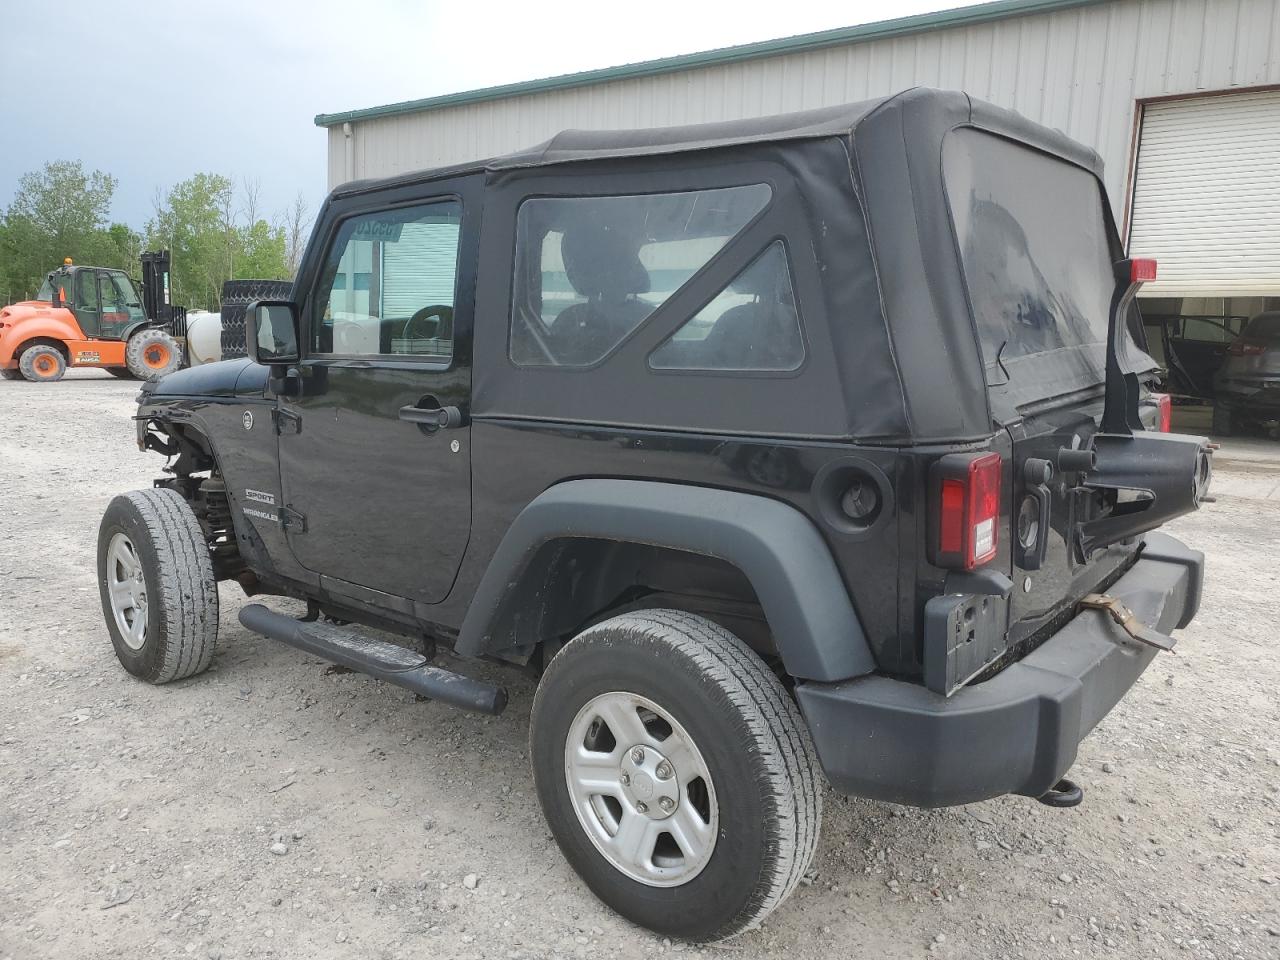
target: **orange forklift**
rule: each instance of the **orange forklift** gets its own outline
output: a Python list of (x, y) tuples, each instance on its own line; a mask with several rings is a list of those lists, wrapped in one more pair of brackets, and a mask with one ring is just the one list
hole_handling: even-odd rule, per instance
[(0, 308), (0, 377), (50, 383), (62, 378), (68, 367), (102, 367), (114, 376), (153, 379), (182, 367), (185, 310), (168, 306), (169, 254), (165, 251), (142, 254), (144, 293), (123, 270), (76, 265), (67, 257), (63, 266), (49, 273), (35, 299)]

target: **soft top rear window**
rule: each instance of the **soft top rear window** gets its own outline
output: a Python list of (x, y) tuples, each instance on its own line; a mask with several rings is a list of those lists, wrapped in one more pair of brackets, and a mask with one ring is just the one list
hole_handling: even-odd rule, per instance
[[(1111, 298), (1115, 286), (1112, 251), (1101, 186), (1090, 172), (1064, 160), (970, 127), (949, 133), (943, 150), (943, 172), (973, 316), (991, 384), (1034, 377), (1039, 385), (1034, 391), (1045, 397), (1102, 382), (1105, 374), (1105, 350)], [(1016, 384), (1017, 393), (1025, 393), (1030, 383)]]

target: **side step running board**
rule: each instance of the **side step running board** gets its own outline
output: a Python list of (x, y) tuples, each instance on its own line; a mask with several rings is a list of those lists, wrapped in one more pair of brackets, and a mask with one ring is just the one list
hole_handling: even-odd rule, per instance
[(261, 604), (249, 604), (240, 610), (239, 621), (249, 630), (290, 645), (327, 660), (405, 688), (432, 699), (468, 710), (494, 715), (500, 714), (507, 704), (507, 693), (504, 688), (432, 666), (426, 657), (407, 648), (371, 637), (354, 628), (319, 622), (303, 622), (271, 610)]

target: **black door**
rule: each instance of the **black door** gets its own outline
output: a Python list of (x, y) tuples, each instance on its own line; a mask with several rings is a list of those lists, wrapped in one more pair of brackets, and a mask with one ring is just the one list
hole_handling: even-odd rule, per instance
[[(471, 306), (476, 238), (460, 194), (415, 199), (377, 212), (354, 212), (324, 227), (330, 236), (321, 264), (310, 271), (310, 290), (299, 294), (304, 342), (299, 391), (279, 401), (280, 464), (288, 540), (296, 559), (339, 591), (351, 584), (423, 602), (443, 600), (452, 586), (470, 531), (470, 431), (465, 424), (471, 386)], [(432, 428), (405, 418), (405, 407), (456, 407), (465, 415), (461, 427)]]
[(1244, 318), (1222, 318), (1186, 316), (1168, 321), (1168, 347), (1173, 356), (1166, 359), (1185, 382), (1184, 391), (1194, 396), (1209, 398), (1214, 397), (1214, 376), (1226, 359), (1228, 349), (1244, 322)]

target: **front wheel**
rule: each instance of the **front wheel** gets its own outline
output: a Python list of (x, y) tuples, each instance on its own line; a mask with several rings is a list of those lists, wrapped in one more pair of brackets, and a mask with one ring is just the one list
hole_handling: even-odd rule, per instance
[(171, 335), (159, 328), (151, 327), (137, 331), (129, 339), (126, 346), (126, 362), (129, 372), (138, 379), (145, 380), (156, 379), (178, 369), (181, 363), (181, 347)]
[(598, 897), (629, 920), (660, 933), (696, 941), (720, 940), (754, 927), (789, 895), (805, 872), (816, 848), (821, 812), (818, 764), (808, 732), (793, 701), (760, 657), (730, 633), (704, 618), (675, 610), (651, 610), (619, 616), (589, 628), (564, 647), (549, 664), (534, 698), (529, 750), (538, 797), (549, 825), (565, 857)]
[(121, 494), (111, 501), (100, 524), (98, 544), (98, 577), (103, 611), (117, 658), (129, 673), (156, 685), (188, 677), (206, 670), (212, 660), (218, 627), (218, 594), (208, 546), (196, 516), (187, 502), (174, 490), (159, 488)]

